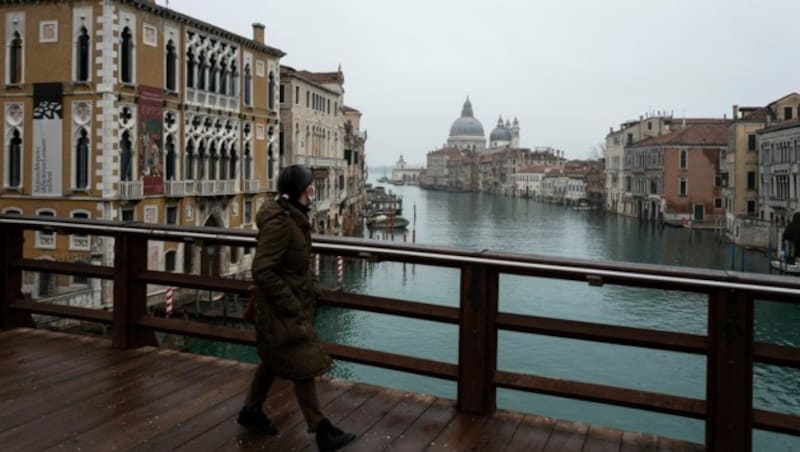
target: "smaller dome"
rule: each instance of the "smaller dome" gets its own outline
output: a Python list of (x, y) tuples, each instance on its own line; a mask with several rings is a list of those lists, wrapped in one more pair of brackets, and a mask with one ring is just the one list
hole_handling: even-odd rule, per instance
[(501, 116), (498, 120), (497, 126), (493, 130), (490, 135), (490, 142), (505, 141), (512, 142), (512, 134), (510, 129), (506, 126), (504, 126), (503, 121)]

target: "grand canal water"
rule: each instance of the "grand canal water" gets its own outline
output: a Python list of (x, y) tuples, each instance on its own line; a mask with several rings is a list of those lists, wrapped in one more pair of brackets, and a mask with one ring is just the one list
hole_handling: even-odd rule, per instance
[[(732, 267), (732, 249), (714, 232), (659, 227), (596, 211), (583, 212), (530, 200), (484, 194), (434, 192), (408, 186), (389, 188), (404, 197), (405, 216), (411, 220), (413, 205), (417, 210), (417, 243), (543, 255), (723, 269)], [(505, 332), (500, 334), (498, 368), (548, 376), (700, 398), (705, 398), (705, 360), (700, 356)], [(693, 294), (611, 286), (591, 287), (586, 284), (521, 277), (500, 277), (500, 311), (703, 334), (706, 329), (707, 305), (705, 297)], [(316, 325), (325, 340), (456, 363), (457, 359), (457, 328), (391, 316), (327, 308), (320, 311)], [(637, 431), (643, 431), (703, 442), (703, 422), (640, 411), (505, 390), (499, 390), (498, 407)], [(458, 271), (408, 264), (346, 261), (344, 283), (345, 291), (453, 306), (458, 306), (459, 280)], [(755, 407), (800, 415), (800, 372), (759, 364), (755, 370)], [(337, 363), (333, 376), (446, 397), (455, 398), (455, 384), (430, 378), (346, 363)], [(759, 302), (756, 308), (757, 340), (800, 347), (800, 308), (777, 303)], [(257, 359), (253, 348), (192, 340), (192, 350), (250, 361)], [(755, 450), (800, 450), (800, 439), (763, 432), (755, 432)], [(748, 271), (768, 272), (766, 257), (758, 253), (737, 251), (733, 264)], [(331, 286), (336, 281), (332, 264), (323, 263), (322, 282)]]

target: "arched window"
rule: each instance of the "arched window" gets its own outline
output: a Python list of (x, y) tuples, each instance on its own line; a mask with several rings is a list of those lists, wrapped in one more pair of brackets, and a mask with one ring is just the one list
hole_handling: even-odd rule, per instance
[(88, 31), (86, 27), (82, 27), (77, 39), (77, 72), (76, 77), (77, 81), (89, 81), (89, 68), (90, 46), (90, 39)]
[(252, 159), (250, 147), (249, 143), (245, 144), (244, 157), (244, 174), (243, 176), (245, 180), (251, 179), (251, 173)]
[(164, 272), (174, 272), (176, 269), (176, 251), (167, 251), (165, 254), (165, 265)]
[(216, 92), (217, 88), (217, 77), (218, 71), (216, 58), (212, 55), (209, 61), (209, 86), (208, 90), (211, 92)]
[(268, 146), (268, 179), (271, 180), (273, 179), (274, 170), (274, 166), (273, 149), (271, 142)]
[(201, 50), (198, 60), (198, 66), (197, 68), (198, 72), (197, 77), (197, 89), (205, 90), (206, 86), (206, 75), (205, 68), (206, 70), (205, 61), (205, 52)]
[(228, 161), (227, 146), (223, 143), (221, 147), (219, 166), (220, 179), (227, 179), (226, 169), (228, 168)]
[(8, 65), (9, 69), (9, 84), (19, 84), (22, 80), (22, 52), (23, 44), (21, 36), (19, 32), (15, 31), (12, 39), (10, 43), (9, 61)]
[(80, 189), (88, 189), (89, 185), (89, 141), (88, 134), (85, 128), (81, 128), (79, 132), (79, 136), (76, 143), (75, 150), (75, 188)]
[(210, 146), (209, 171), (208, 169), (209, 180), (213, 180), (217, 179), (217, 169), (219, 157), (217, 150), (216, 142), (212, 142)]
[(219, 92), (223, 95), (227, 95), (228, 87), (228, 70), (227, 61), (223, 58), (220, 64), (221, 72), (220, 70)]
[(205, 168), (206, 157), (206, 153), (205, 142), (201, 140), (199, 144), (198, 151), (197, 160), (198, 164), (197, 173), (197, 179), (201, 180), (205, 179), (206, 175)]
[(121, 81), (125, 83), (132, 83), (133, 77), (133, 43), (132, 34), (130, 28), (126, 26), (123, 30), (121, 36), (122, 37), (121, 42), (120, 61)]
[(237, 83), (238, 75), (236, 62), (232, 60), (230, 68), (231, 69), (230, 82), (230, 96), (235, 97), (238, 95), (237, 88)]
[(275, 78), (274, 74), (271, 70), (269, 74), (268, 89), (268, 108), (273, 111), (275, 107)]
[(186, 84), (187, 88), (194, 88), (195, 82), (195, 58), (194, 54), (191, 48), (187, 51), (186, 66)]
[(166, 89), (172, 91), (176, 91), (177, 83), (177, 76), (176, 72), (177, 66), (177, 56), (175, 46), (173, 40), (169, 40), (166, 47)]
[(251, 68), (249, 64), (246, 64), (244, 70), (244, 102), (247, 106), (252, 104), (252, 90), (251, 83), (252, 77), (251, 72)]
[(236, 175), (237, 163), (238, 159), (235, 145), (232, 145), (230, 154), (229, 171), (229, 179), (236, 179)]
[(19, 187), (21, 184), (21, 167), (22, 163), (21, 159), (22, 155), (22, 138), (19, 130), (14, 128), (9, 142), (8, 169), (8, 187)]
[(185, 154), (185, 174), (184, 176), (186, 180), (194, 180), (194, 162), (195, 158), (194, 151), (194, 145), (191, 139), (187, 142)]
[(132, 167), (132, 144), (129, 132), (125, 131), (122, 136), (120, 144), (120, 179), (123, 181), (131, 181), (133, 172)]
[(166, 168), (166, 180), (176, 180), (176, 156), (174, 140), (173, 136), (169, 135), (166, 140), (165, 146), (166, 150), (166, 160), (165, 164)]

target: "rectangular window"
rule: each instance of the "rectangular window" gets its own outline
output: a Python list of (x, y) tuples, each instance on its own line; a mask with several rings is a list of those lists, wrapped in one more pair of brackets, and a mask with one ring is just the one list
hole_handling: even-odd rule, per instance
[(306, 107), (309, 108), (311, 107), (310, 95), (310, 91), (308, 89), (306, 92)]
[(784, 110), (784, 120), (791, 120), (793, 116), (793, 111), (792, 107), (785, 107)]
[(627, 136), (627, 145), (632, 145), (633, 143), (633, 135), (632, 133), (628, 133)]
[(756, 173), (753, 171), (749, 171), (747, 174), (747, 189), (750, 190), (755, 190), (756, 188)]
[(282, 83), (279, 88), (279, 101), (280, 103), (284, 103), (285, 101), (285, 87)]
[(295, 104), (297, 105), (299, 104), (300, 96), (300, 87), (298, 86), (296, 87), (295, 88)]
[(344, 190), (345, 186), (345, 182), (344, 175), (339, 175), (339, 190)]
[(244, 224), (248, 224), (252, 223), (252, 201), (245, 201), (244, 204)]
[(754, 200), (748, 200), (747, 203), (747, 214), (750, 215), (754, 215), (756, 212), (756, 201)]
[(177, 207), (175, 206), (167, 206), (166, 209), (165, 217), (166, 221), (166, 224), (172, 225), (176, 225), (177, 223)]
[(331, 112), (331, 104), (330, 99), (327, 99), (327, 114), (330, 114)]
[(755, 151), (756, 149), (756, 135), (754, 134), (749, 134), (748, 137), (748, 151)]
[[(91, 250), (90, 243), (90, 239), (88, 235), (71, 235), (69, 244), (70, 250), (87, 251)], [(75, 212), (71, 214), (73, 219), (89, 219), (89, 214), (85, 212)]]
[(685, 178), (680, 178), (679, 183), (679, 195), (682, 196), (687, 196), (688, 192), (688, 186), (687, 179)]
[(714, 204), (715, 202), (715, 208), (722, 208), (722, 198), (715, 198)]
[[(36, 238), (35, 242), (36, 248), (45, 249), (51, 249), (51, 250), (56, 248), (56, 234), (53, 232), (40, 231), (36, 231)], [(43, 210), (38, 212), (37, 211), (37, 216), (50, 217), (55, 217), (55, 212), (51, 210)]]
[(680, 170), (681, 169), (686, 169), (687, 167), (687, 150), (680, 150), (679, 163)]
[(135, 220), (135, 213), (134, 209), (123, 209), (121, 212), (121, 220), (124, 222), (130, 222)]

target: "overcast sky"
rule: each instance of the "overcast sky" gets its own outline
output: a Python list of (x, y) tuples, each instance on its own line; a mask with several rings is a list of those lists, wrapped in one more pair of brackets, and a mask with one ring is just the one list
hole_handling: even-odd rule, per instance
[(522, 147), (551, 146), (565, 150), (568, 158), (585, 158), (592, 147), (603, 140), (610, 127), (653, 110), (673, 111), (676, 116), (730, 116), (731, 105), (764, 105), (800, 88), (800, 1), (694, 0), (561, 0), (557, 1), (523, 0), (484, 1), (460, 0), (281, 0), (170, 0), (169, 7), (248, 37), (252, 35), (251, 22), (264, 22), (268, 44), (288, 53), (281, 63), (313, 71), (333, 71), (340, 63), (345, 74), (345, 103), (363, 112), (362, 129), (368, 129), (367, 156), (370, 165), (393, 163), (402, 152), (411, 163), (424, 163), (426, 153), (445, 143), (452, 122), (458, 117), (467, 94), (488, 138), (499, 114), (519, 117)]

